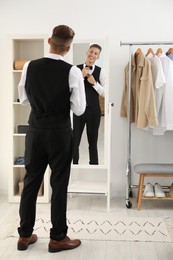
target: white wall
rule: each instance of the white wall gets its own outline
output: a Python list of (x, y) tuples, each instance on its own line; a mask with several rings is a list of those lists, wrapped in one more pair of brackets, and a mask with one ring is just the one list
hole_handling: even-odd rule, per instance
[[(9, 128), (11, 124), (11, 87), (8, 83), (10, 72), (7, 65), (9, 51), (7, 41), (9, 35), (16, 34), (46, 34), (51, 35), (51, 31), (53, 27), (59, 24), (67, 24), (75, 30), (76, 34), (76, 39), (97, 39), (108, 38), (110, 45), (109, 61), (110, 69), (110, 102), (114, 103), (112, 122), (112, 148), (111, 152), (112, 160), (112, 195), (120, 194), (124, 195), (125, 191), (125, 176), (127, 141), (127, 121), (119, 116), (122, 92), (124, 80), (124, 68), (128, 61), (128, 47), (120, 47), (120, 41), (172, 41), (172, 26), (173, 18), (172, 16), (173, 4), (172, 0), (144, 0), (146, 1), (134, 0), (129, 1), (123, 0), (106, 0), (89, 0), (85, 1), (77, 0), (70, 1), (48, 0), (50, 1), (34, 0), (27, 1), (19, 0), (0, 0), (0, 85), (0, 95), (1, 99), (0, 106), (0, 117), (1, 121), (0, 134), (0, 193), (7, 193), (8, 187), (8, 177), (10, 166), (11, 140)], [(132, 140), (132, 163), (152, 161), (161, 162), (173, 162), (173, 150), (172, 146), (173, 132), (168, 133), (163, 137), (154, 137), (148, 133), (133, 127)], [(138, 182), (135, 174), (132, 178), (132, 182)], [(152, 49), (156, 50), (160, 46), (156, 46)], [(169, 49), (165, 46), (165, 50)]]

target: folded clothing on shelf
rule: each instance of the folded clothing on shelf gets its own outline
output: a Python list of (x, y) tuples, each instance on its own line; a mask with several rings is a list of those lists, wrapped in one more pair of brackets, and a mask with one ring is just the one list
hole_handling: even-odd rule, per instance
[(24, 165), (25, 163), (24, 157), (19, 157), (15, 160), (14, 164), (17, 165)]
[(29, 125), (18, 125), (18, 133), (24, 133), (25, 134), (27, 132)]

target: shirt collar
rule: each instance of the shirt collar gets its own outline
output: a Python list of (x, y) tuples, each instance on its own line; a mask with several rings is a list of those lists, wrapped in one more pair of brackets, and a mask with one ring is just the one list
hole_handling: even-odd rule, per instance
[(60, 55), (52, 53), (50, 53), (45, 57), (57, 60), (64, 60), (64, 57)]
[(132, 65), (135, 69), (137, 66), (143, 67), (144, 65), (145, 60), (145, 56), (142, 54), (134, 54), (132, 58)]
[(160, 58), (165, 57), (167, 55), (163, 52), (157, 56)]

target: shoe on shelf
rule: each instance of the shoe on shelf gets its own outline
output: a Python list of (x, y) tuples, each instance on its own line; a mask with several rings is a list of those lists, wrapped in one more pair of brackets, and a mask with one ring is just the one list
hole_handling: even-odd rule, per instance
[(160, 185), (157, 183), (156, 182), (154, 186), (155, 196), (161, 198), (167, 197), (166, 196)]
[(154, 189), (152, 184), (151, 183), (147, 183), (145, 186), (145, 188), (143, 194), (144, 197), (154, 197)]
[(170, 187), (169, 193), (169, 197), (173, 197), (173, 182)]
[(73, 249), (77, 247), (81, 244), (81, 241), (77, 239), (73, 240), (71, 240), (67, 235), (63, 240), (59, 240), (59, 241), (51, 239), (50, 240), (48, 247), (48, 251), (52, 253), (60, 252), (60, 251)]
[(29, 247), (28, 246), (36, 242), (38, 238), (36, 234), (32, 234), (31, 237), (19, 237), (19, 239), (17, 245), (17, 249), (21, 251), (25, 250)]

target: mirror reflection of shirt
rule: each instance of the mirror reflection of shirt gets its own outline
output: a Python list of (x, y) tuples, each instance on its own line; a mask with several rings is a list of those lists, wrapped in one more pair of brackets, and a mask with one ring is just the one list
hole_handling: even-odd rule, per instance
[[(105, 70), (102, 68), (101, 68), (99, 80), (99, 82), (96, 82), (93, 86), (93, 88), (97, 91), (99, 95), (104, 97), (105, 95), (105, 82), (106, 84)], [(95, 65), (93, 65), (92, 68), (92, 70), (89, 70), (89, 74), (92, 74), (95, 68)], [(83, 64), (83, 68), (84, 67), (87, 65)]]

